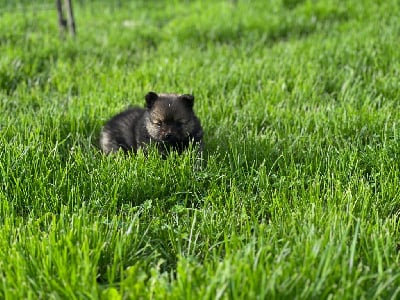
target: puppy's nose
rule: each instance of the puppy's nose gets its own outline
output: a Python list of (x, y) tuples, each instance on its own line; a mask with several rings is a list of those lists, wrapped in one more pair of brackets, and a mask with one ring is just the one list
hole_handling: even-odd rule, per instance
[(167, 133), (165, 136), (166, 141), (167, 140), (171, 140), (173, 136), (171, 133)]

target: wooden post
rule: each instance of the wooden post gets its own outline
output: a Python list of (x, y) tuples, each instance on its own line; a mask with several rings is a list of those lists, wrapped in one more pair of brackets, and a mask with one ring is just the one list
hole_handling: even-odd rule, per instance
[(60, 30), (60, 34), (63, 39), (65, 36), (65, 32), (67, 29), (67, 25), (68, 27), (71, 35), (74, 36), (76, 35), (76, 28), (73, 11), (72, 4), (72, 0), (65, 0), (64, 3), (64, 7), (67, 11), (67, 20), (65, 17), (63, 11), (63, 5), (61, 0), (56, 0), (56, 4), (58, 15), (58, 21)]
[(67, 10), (68, 24), (70, 32), (71, 35), (74, 36), (76, 35), (76, 30), (74, 17), (72, 5), (72, 0), (65, 0), (65, 5)]
[(63, 13), (61, 0), (56, 0), (56, 4), (58, 16), (58, 22), (60, 30), (60, 35), (63, 39), (66, 29), (67, 25), (67, 22), (64, 17)]

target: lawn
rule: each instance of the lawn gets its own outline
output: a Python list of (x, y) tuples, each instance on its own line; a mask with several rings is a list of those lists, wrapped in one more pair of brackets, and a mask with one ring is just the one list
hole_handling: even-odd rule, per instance
[[(0, 1), (0, 298), (11, 299), (361, 299), (398, 299), (400, 295), (400, 21), (399, 1), (356, 0), (188, 1), (73, 1), (78, 36), (60, 38), (54, 1)], [(106, 156), (98, 149), (98, 136), (104, 121), (130, 105), (144, 105), (144, 95), (149, 91), (195, 94), (195, 110), (204, 128), (206, 164), (200, 167), (195, 163), (195, 150), (180, 156), (173, 153), (164, 160), (155, 153), (126, 156), (122, 153)]]

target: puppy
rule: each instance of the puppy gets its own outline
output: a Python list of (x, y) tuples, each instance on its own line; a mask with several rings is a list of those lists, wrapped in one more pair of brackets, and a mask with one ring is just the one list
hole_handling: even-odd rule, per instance
[(149, 92), (145, 97), (145, 108), (133, 107), (122, 112), (113, 117), (106, 123), (101, 132), (100, 137), (100, 145), (102, 150), (106, 153), (115, 152), (121, 149), (126, 152), (137, 152), (140, 148), (146, 153), (149, 145), (154, 145), (163, 156), (167, 155), (171, 151), (176, 151), (180, 154), (192, 143), (198, 146), (201, 154), (203, 147), (203, 130), (200, 123), (193, 110), (194, 100), (194, 96), (189, 94), (177, 95), (179, 94), (157, 94), (154, 92)]

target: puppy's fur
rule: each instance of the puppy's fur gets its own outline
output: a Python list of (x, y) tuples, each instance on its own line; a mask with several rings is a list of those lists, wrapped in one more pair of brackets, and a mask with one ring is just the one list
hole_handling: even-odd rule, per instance
[(185, 150), (191, 142), (198, 144), (200, 151), (202, 151), (203, 145), (203, 131), (199, 120), (196, 116), (193, 110), (194, 96), (189, 94), (178, 95), (176, 94), (157, 94), (154, 92), (149, 92), (145, 97), (146, 103), (144, 109), (136, 107), (128, 109), (118, 114), (109, 120), (103, 128), (100, 137), (100, 145), (102, 150), (106, 153), (115, 152), (121, 149), (126, 152), (132, 151), (136, 152), (140, 149), (146, 150), (150, 144), (154, 144), (160, 153), (166, 155), (171, 149), (180, 153)]

